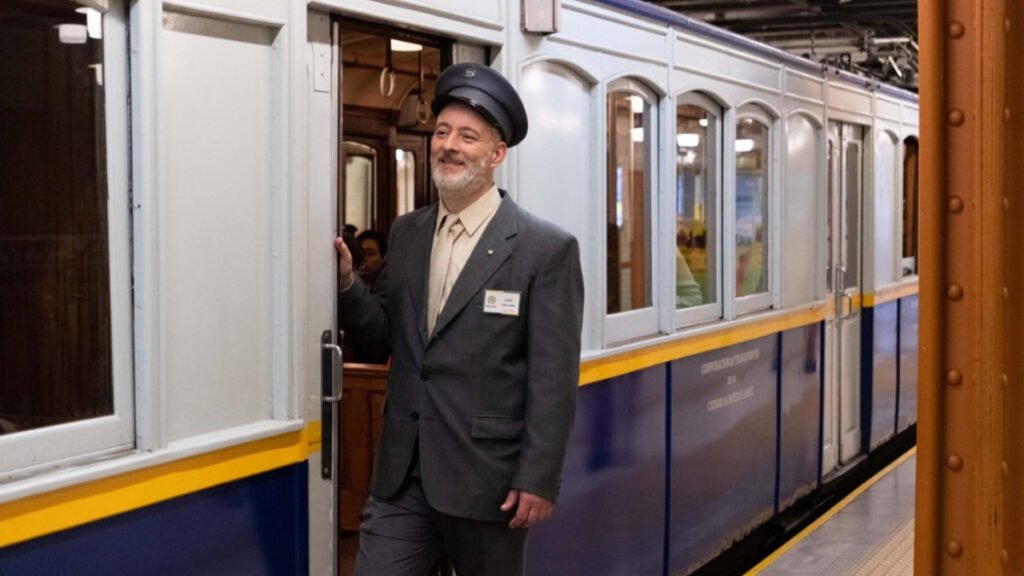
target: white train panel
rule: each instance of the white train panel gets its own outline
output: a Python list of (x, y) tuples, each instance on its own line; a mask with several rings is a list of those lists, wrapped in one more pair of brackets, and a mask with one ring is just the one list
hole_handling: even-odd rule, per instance
[(820, 122), (802, 113), (795, 113), (786, 118), (785, 125), (787, 144), (785, 151), (785, 180), (782, 193), (783, 206), (781, 227), (782, 241), (782, 307), (798, 305), (816, 300), (822, 296), (819, 279), (822, 259), (819, 223), (825, 212), (822, 190), (822, 161), (823, 131)]
[(187, 13), (165, 12), (162, 39), (162, 69), (158, 143), (161, 171), (160, 206), (161, 300), (161, 360), (168, 441), (270, 418), (272, 403), (273, 232), (272, 228), (274, 145), (275, 85), (282, 80), (274, 74), (278, 57), (273, 46), (277, 29)]
[(882, 119), (899, 122), (901, 114), (899, 101), (893, 100), (879, 96), (876, 99), (875, 110), (876, 116)]
[(776, 94), (780, 93), (780, 75), (781, 65), (737, 51), (729, 47), (714, 43), (690, 35), (678, 34), (674, 45), (675, 55), (674, 66), (679, 69)]
[(873, 228), (873, 234), (866, 238), (873, 238), (874, 246), (869, 252), (874, 262), (872, 283), (868, 285), (876, 289), (899, 280), (898, 253), (902, 246), (897, 239), (902, 188), (901, 171), (902, 146), (895, 130), (890, 128), (875, 130), (874, 174), (873, 201), (871, 208), (874, 217), (864, 223)]
[[(596, 221), (596, 202), (590, 201), (596, 188), (592, 168), (596, 154), (592, 83), (564, 63), (541, 60), (529, 64), (522, 69), (518, 89), (527, 109), (536, 112), (531, 116), (530, 135), (518, 149), (518, 172), (517, 201), (529, 211), (540, 214), (574, 234), (580, 242), (581, 260), (586, 278), (597, 278), (604, 251), (591, 224)], [(590, 334), (591, 315), (586, 315), (583, 334)], [(558, 94), (558, 98), (551, 98), (550, 94)], [(584, 348), (590, 348), (585, 340)]]
[(787, 69), (785, 72), (785, 90), (787, 97), (812, 103), (820, 104), (824, 104), (824, 95), (825, 83), (822, 78), (811, 76), (801, 72)]
[(901, 111), (900, 118), (903, 125), (908, 126), (919, 127), (919, 107), (903, 103), (901, 107)]
[(552, 41), (563, 42), (599, 52), (659, 65), (667, 65), (665, 42), (667, 31), (664, 27), (651, 25), (634, 19), (624, 17), (613, 12), (577, 2), (564, 2), (561, 17), (561, 26), (558, 33), (548, 38)]
[(847, 119), (860, 117), (870, 123), (872, 106), (872, 97), (870, 93), (832, 81), (828, 83), (828, 105), (831, 111), (845, 112), (849, 114), (833, 114), (833, 117), (842, 117)]

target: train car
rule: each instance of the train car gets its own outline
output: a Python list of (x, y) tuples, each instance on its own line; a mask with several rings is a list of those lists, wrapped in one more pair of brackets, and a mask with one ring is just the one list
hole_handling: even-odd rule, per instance
[(520, 90), (530, 116), (530, 136), (511, 153), (498, 182), (520, 204), (578, 237), (586, 286), (579, 403), (556, 516), (534, 529), (526, 555), (530, 574), (685, 574), (696, 570), (751, 531), (836, 479), (916, 422), (918, 105), (915, 95), (792, 56), (635, 0), (376, 0), (258, 1), (11, 0), (0, 6), (0, 166), (0, 379), (0, 574), (335, 574), (353, 540), (380, 426), (388, 367), (336, 331), (334, 238), (345, 225), (384, 233), (397, 216), (436, 200), (429, 176), (430, 101), (437, 73), (454, 62), (477, 61), (496, 67)]

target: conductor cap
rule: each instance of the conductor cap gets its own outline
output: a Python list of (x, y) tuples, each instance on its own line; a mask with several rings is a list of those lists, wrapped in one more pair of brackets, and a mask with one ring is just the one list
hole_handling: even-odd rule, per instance
[(497, 128), (507, 146), (513, 147), (525, 138), (528, 127), (527, 115), (523, 104), (515, 89), (501, 74), (484, 65), (473, 63), (460, 63), (445, 69), (437, 80), (434, 99), (431, 107), (434, 115), (438, 116), (445, 106), (456, 100), (467, 104)]

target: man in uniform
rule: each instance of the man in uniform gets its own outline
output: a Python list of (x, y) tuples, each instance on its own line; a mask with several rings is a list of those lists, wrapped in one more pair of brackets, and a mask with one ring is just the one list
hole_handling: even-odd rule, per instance
[(527, 529), (552, 514), (574, 413), (578, 381), (583, 292), (578, 243), (570, 234), (524, 211), (493, 184), (494, 171), (527, 133), (527, 113), (515, 89), (497, 72), (479, 64), (459, 64), (446, 69), (437, 81), (432, 109), (438, 119), (431, 143), (431, 173), (441, 201), (399, 218), (391, 228), (382, 288), (373, 296), (352, 271), (351, 257), (340, 238), (335, 244), (339, 254), (339, 306), (342, 325), (349, 337), (391, 356), (384, 429), (376, 457), (370, 497), (364, 511), (356, 575), (423, 575), (444, 550), (460, 576), (521, 575)]

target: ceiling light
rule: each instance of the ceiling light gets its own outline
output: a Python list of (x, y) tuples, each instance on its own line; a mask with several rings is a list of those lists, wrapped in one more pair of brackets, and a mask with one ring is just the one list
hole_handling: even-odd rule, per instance
[(693, 148), (699, 146), (700, 140), (700, 135), (696, 133), (679, 133), (677, 136), (677, 146), (684, 148)]
[(391, 39), (390, 44), (391, 50), (395, 52), (419, 52), (423, 50), (423, 46), (419, 44), (395, 39)]
[(644, 100), (639, 96), (632, 95), (634, 96), (629, 96), (631, 107), (631, 111), (635, 114), (641, 114), (644, 112), (645, 104)]
[(738, 153), (743, 153), (752, 151), (754, 148), (754, 140), (750, 139), (739, 139), (735, 141), (735, 151)]
[(61, 24), (56, 26), (58, 33), (60, 42), (64, 44), (85, 44), (88, 37), (87, 26), (79, 24)]

